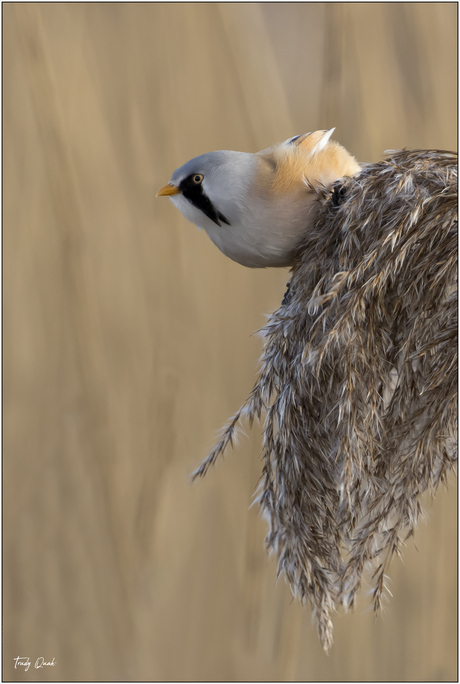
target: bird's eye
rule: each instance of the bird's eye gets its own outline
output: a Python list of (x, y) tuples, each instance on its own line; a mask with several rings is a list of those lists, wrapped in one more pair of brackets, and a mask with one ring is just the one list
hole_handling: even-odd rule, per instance
[(193, 182), (197, 184), (200, 184), (203, 180), (203, 175), (199, 174), (197, 174), (193, 176)]

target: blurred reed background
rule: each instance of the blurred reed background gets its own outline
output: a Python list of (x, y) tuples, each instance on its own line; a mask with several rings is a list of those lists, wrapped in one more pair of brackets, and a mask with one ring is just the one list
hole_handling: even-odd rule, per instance
[[(3, 3), (4, 87), (4, 679), (9, 680), (356, 680), (455, 680), (457, 635), (456, 488), (452, 477), (450, 490), (425, 501), (429, 519), (405, 551), (404, 564), (394, 558), (391, 568), (392, 597), (385, 614), (374, 621), (365, 588), (356, 612), (335, 619), (335, 644), (328, 658), (323, 653), (308, 609), (295, 604), (284, 581), (275, 584), (276, 564), (264, 551), (265, 524), (249, 506), (261, 471), (259, 428), (203, 480), (191, 486), (188, 476), (213, 445), (216, 432), (245, 399), (254, 381), (262, 342), (254, 333), (283, 299), (288, 270), (251, 271), (228, 260), (167, 201), (154, 196), (176, 167), (195, 155), (215, 149), (258, 150), (302, 132), (336, 126), (336, 138), (363, 162), (380, 160), (388, 147), (457, 149), (457, 3), (264, 3), (260, 4), (178, 3)], [(15, 656), (30, 656), (30, 671), (14, 669)], [(33, 669), (38, 656), (57, 662), (53, 668)]]

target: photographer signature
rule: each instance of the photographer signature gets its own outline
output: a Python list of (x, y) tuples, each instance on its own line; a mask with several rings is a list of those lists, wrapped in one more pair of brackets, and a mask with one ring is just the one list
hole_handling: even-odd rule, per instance
[[(29, 656), (23, 657), (17, 656), (19, 657), (14, 658), (15, 664), (15, 670), (19, 666), (23, 666), (27, 672), (30, 667), (31, 663)], [(46, 666), (52, 666), (56, 665), (54, 656), (51, 662), (46, 662), (43, 657), (36, 658), (35, 665), (34, 664), (35, 669), (40, 669)]]

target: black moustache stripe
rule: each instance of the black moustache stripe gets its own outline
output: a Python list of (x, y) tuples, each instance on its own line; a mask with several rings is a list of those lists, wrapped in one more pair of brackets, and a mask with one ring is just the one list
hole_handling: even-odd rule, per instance
[(203, 190), (201, 183), (194, 183), (193, 178), (196, 174), (193, 175), (183, 180), (179, 186), (183, 196), (215, 223), (219, 226), (221, 226), (221, 222), (230, 225), (229, 221), (221, 212), (217, 210)]

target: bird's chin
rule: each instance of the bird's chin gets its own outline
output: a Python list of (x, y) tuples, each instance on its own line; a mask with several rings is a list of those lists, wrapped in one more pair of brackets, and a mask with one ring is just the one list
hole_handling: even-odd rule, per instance
[(207, 219), (200, 210), (196, 209), (183, 195), (177, 194), (169, 198), (187, 220), (196, 225), (197, 229), (205, 229), (206, 227), (204, 224)]

